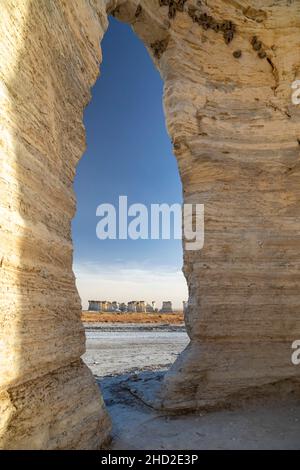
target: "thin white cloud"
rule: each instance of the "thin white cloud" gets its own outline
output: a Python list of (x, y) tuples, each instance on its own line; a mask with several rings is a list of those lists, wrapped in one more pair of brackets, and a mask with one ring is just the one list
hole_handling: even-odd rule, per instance
[(76, 276), (76, 282), (79, 293), (81, 297), (83, 308), (86, 309), (88, 305), (88, 300), (114, 300), (127, 302), (131, 300), (145, 300), (149, 302), (155, 300), (159, 309), (163, 300), (172, 300), (174, 308), (182, 308), (182, 301), (187, 299), (188, 295), (186, 282), (182, 272), (167, 266), (156, 266), (152, 268), (148, 266), (139, 266), (133, 263), (118, 265), (101, 265), (88, 262), (88, 263), (76, 263), (73, 268)]

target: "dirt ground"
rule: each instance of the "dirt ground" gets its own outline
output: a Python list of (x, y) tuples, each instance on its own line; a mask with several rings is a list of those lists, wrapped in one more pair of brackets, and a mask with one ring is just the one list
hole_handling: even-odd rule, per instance
[(86, 311), (82, 311), (82, 321), (85, 323), (93, 322), (92, 323), (149, 323), (159, 324), (163, 323), (168, 324), (183, 324), (184, 322), (183, 312), (181, 311), (176, 312), (168, 314), (155, 313), (155, 314), (150, 313), (144, 314), (146, 313), (101, 313)]
[(228, 410), (177, 416), (169, 416), (153, 409), (138, 399), (135, 392), (137, 388), (143, 389), (150, 381), (161, 380), (160, 374), (152, 371), (132, 375), (126, 374), (121, 376), (107, 377), (98, 381), (113, 422), (113, 439), (110, 448), (114, 450), (206, 450), (278, 450), (283, 449), (300, 450), (300, 403), (292, 400), (284, 403), (271, 403), (252, 405), (234, 410)]

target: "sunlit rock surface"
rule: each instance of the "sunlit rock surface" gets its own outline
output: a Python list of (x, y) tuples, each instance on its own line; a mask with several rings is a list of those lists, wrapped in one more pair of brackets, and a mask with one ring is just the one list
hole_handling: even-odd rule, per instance
[(158, 0), (132, 1), (77, 0), (71, 1), (7, 0), (0, 5), (0, 121), (1, 127), (0, 150), (0, 317), (1, 327), (0, 440), (2, 448), (98, 448), (106, 442), (110, 431), (110, 422), (90, 372), (79, 360), (85, 349), (83, 328), (80, 322), (80, 303), (72, 270), (71, 221), (75, 211), (75, 200), (72, 186), (77, 163), (85, 149), (85, 134), (82, 122), (83, 111), (90, 98), (90, 90), (97, 77), (101, 59), (100, 42), (108, 24), (106, 11), (131, 24), (148, 49), (164, 80), (164, 104), (167, 124), (181, 175), (185, 202), (205, 204), (205, 243), (203, 251), (186, 251), (184, 257), (184, 269), (190, 292), (186, 321), (191, 343), (169, 372), (161, 390), (161, 406), (172, 411), (222, 405), (267, 390), (299, 390), (299, 369), (291, 363), (291, 343), (300, 337), (299, 294), (300, 212), (299, 197), (300, 107), (291, 103), (292, 83), (300, 77), (300, 5), (298, 1), (222, 0), (162, 2)]

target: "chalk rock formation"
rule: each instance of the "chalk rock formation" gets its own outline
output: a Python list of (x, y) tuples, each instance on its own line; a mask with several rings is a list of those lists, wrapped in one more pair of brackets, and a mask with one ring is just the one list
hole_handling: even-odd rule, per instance
[(0, 446), (4, 448), (95, 448), (103, 445), (109, 435), (110, 425), (102, 400), (91, 375), (80, 359), (84, 351), (84, 333), (80, 321), (80, 303), (72, 271), (71, 221), (75, 210), (75, 200), (72, 187), (76, 165), (84, 150), (83, 111), (90, 98), (90, 89), (96, 79), (101, 56), (99, 44), (107, 25), (107, 12), (131, 24), (148, 49), (164, 80), (164, 102), (167, 124), (181, 175), (185, 202), (205, 204), (205, 243), (203, 251), (185, 251), (184, 268), (190, 295), (186, 318), (191, 343), (169, 372), (161, 392), (161, 406), (167, 410), (190, 409), (221, 405), (264, 390), (296, 390), (300, 369), (291, 364), (291, 343), (300, 337), (299, 255), (300, 251), (299, 224), (299, 124), (300, 108), (291, 102), (291, 84), (300, 77), (299, 48), (300, 5), (298, 1), (248, 0), (165, 1), (155, 0), (54, 0), (8, 0), (0, 4), (0, 109), (1, 129), (0, 152), (0, 216), (1, 220), (0, 273), (0, 355)]
[(1, 220), (0, 315), (1, 321), (0, 360), (0, 448), (97, 448), (108, 439), (110, 423), (102, 398), (91, 373), (79, 358), (85, 351), (84, 331), (80, 321), (81, 307), (72, 270), (71, 221), (75, 212), (75, 200), (72, 186), (77, 162), (85, 149), (85, 134), (82, 122), (83, 111), (90, 98), (90, 87), (95, 82), (101, 57), (99, 43), (107, 26), (107, 18), (104, 5), (80, 0), (72, 2), (50, 1), (9, 0), (1, 3), (0, 25), (1, 55), (0, 86), (1, 152), (0, 180)]

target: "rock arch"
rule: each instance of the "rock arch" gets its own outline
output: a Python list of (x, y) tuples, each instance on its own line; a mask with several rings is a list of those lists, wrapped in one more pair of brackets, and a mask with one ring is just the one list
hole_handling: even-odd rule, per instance
[(89, 371), (80, 358), (84, 350), (84, 334), (80, 319), (80, 304), (72, 271), (72, 247), (70, 225), (76, 207), (72, 186), (76, 165), (84, 150), (83, 110), (90, 98), (90, 89), (96, 79), (101, 58), (99, 43), (107, 27), (107, 11), (131, 24), (148, 49), (164, 80), (164, 103), (167, 123), (182, 179), (185, 202), (205, 203), (205, 248), (200, 252), (185, 252), (184, 267), (190, 295), (186, 321), (191, 343), (167, 375), (160, 397), (160, 406), (167, 410), (191, 410), (237, 402), (241, 398), (263, 393), (282, 394), (299, 390), (299, 369), (291, 364), (291, 342), (300, 338), (299, 249), (299, 108), (291, 102), (291, 83), (300, 76), (299, 51), (300, 6), (297, 1), (212, 0), (201, 1), (127, 0), (48, 0), (9, 0), (1, 5), (0, 42), (1, 59), (0, 80), (1, 151), (0, 186), (1, 203), (0, 290), (1, 321), (0, 444), (1, 448), (98, 448), (108, 439), (110, 423), (101, 397)]

